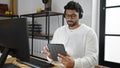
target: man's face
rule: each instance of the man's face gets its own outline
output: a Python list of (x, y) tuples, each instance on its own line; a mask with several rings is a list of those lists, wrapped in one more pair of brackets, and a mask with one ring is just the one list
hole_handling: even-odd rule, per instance
[(79, 17), (79, 13), (75, 11), (77, 10), (66, 10), (65, 16), (67, 23), (69, 27), (73, 27), (77, 25), (78, 25)]

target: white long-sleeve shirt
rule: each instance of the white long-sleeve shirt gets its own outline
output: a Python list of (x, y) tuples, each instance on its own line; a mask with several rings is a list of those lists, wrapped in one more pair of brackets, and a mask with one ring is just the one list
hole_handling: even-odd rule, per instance
[(95, 68), (93, 67), (97, 64), (98, 54), (98, 40), (95, 32), (94, 31), (94, 30), (87, 26), (83, 24), (81, 24), (80, 27), (76, 28), (78, 29), (70, 30), (68, 27), (68, 25), (65, 25), (57, 29), (54, 34), (53, 38), (51, 42), (52, 43), (64, 44), (65, 48), (65, 49), (70, 56), (75, 60), (74, 68)]

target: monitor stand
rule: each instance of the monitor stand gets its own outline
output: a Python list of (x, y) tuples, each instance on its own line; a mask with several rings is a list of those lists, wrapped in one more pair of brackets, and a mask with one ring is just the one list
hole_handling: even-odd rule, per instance
[(9, 53), (10, 49), (9, 48), (5, 48), (3, 51), (3, 52), (0, 58), (0, 67), (4, 67), (3, 66)]

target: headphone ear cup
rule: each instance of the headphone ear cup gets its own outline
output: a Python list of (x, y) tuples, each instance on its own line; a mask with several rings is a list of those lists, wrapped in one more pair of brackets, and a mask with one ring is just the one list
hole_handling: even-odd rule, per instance
[(63, 16), (65, 19), (65, 10)]
[(81, 19), (83, 16), (83, 10), (81, 6), (80, 6), (79, 10), (80, 14), (79, 12), (79, 18)]
[(42, 0), (42, 1), (45, 5), (48, 1), (49, 0)]
[(79, 14), (79, 18), (80, 20), (83, 16), (83, 12), (80, 12)]
[(63, 14), (64, 19), (65, 18), (65, 14)]

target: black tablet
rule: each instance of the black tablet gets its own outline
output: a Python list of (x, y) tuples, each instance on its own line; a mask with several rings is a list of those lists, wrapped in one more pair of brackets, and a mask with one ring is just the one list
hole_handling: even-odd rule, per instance
[(48, 47), (50, 52), (52, 56), (52, 58), (54, 61), (58, 61), (57, 57), (59, 52), (60, 54), (65, 55), (66, 55), (66, 52), (63, 44), (48, 44)]

